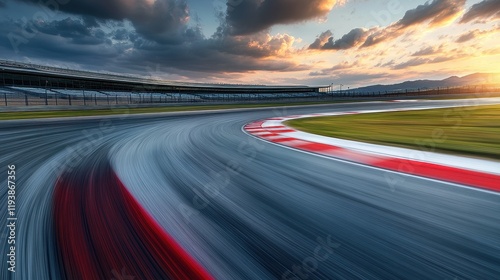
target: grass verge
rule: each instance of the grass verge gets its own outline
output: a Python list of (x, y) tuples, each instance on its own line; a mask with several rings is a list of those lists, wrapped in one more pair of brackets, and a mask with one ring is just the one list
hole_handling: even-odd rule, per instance
[(410, 148), (425, 151), (439, 152), (500, 160), (500, 105), (487, 105), (489, 106), (466, 107), (412, 111), (365, 114), (308, 118), (288, 121), (286, 124), (300, 130), (321, 135), (351, 140)]
[(125, 108), (103, 109), (75, 110), (37, 111), (0, 112), (0, 120), (25, 119), (42, 118), (65, 117), (92, 116), (106, 115), (129, 114), (154, 113), (167, 112), (195, 111), (208, 110), (234, 109), (243, 108), (256, 108), (273, 107), (288, 106), (311, 105), (336, 103), (334, 102), (305, 102), (301, 103), (277, 103), (255, 104), (234, 104), (212, 105), (179, 106), (154, 107), (144, 108)]

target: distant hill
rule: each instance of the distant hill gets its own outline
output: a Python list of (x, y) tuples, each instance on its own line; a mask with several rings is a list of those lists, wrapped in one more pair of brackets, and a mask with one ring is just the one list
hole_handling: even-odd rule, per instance
[(428, 89), (442, 88), (453, 87), (468, 86), (479, 85), (487, 85), (500, 84), (500, 73), (477, 73), (461, 77), (454, 76), (447, 78), (443, 80), (423, 80), (407, 81), (402, 83), (389, 85), (375, 85), (354, 89), (355, 91), (360, 92), (376, 92), (380, 91), (382, 92), (389, 91), (393, 92), (394, 91), (415, 90), (419, 89), (423, 90)]

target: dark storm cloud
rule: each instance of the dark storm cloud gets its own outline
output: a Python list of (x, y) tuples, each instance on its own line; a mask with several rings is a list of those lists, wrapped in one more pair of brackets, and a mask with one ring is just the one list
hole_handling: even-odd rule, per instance
[(288, 47), (292, 45), (294, 41), (294, 37), (286, 34), (282, 35), (270, 36), (268, 32), (264, 31), (249, 35), (241, 36), (232, 36), (229, 32), (227, 26), (221, 25), (213, 35), (211, 38), (207, 39), (207, 44), (211, 47), (225, 53), (239, 55), (248, 56), (256, 58), (264, 58), (277, 55)]
[(500, 0), (485, 0), (481, 2), (473, 5), (464, 15), (461, 19), (459, 23), (465, 23), (477, 20), (500, 19)]
[(87, 45), (112, 44), (102, 29), (98, 28), (89, 27), (84, 20), (68, 17), (62, 20), (46, 21), (37, 20), (23, 21), (3, 21), (2, 25), (12, 27), (9, 29), (5, 29), (4, 35), (11, 43), (11, 45), (16, 46), (23, 45), (33, 41), (31, 40), (38, 36), (44, 35), (49, 36), (53, 36), (55, 40), (65, 40), (66, 43), (76, 45)]
[(300, 65), (290, 61), (285, 57), (280, 57), (293, 42), (293, 37), (286, 35), (271, 36), (265, 32), (260, 32), (256, 34), (245, 36), (229, 36), (225, 27), (220, 27), (216, 33), (210, 38), (199, 39), (194, 39), (179, 45), (171, 45), (167, 46), (140, 39), (135, 42), (136, 53), (130, 58), (135, 62), (146, 61), (159, 64), (178, 69), (189, 71), (229, 73), (231, 72), (240, 73), (251, 71), (298, 71), (306, 69), (304, 65)]
[(114, 30), (112, 33), (112, 37), (114, 40), (121, 41), (125, 41), (130, 39), (129, 32), (127, 29), (121, 28), (120, 29)]
[[(73, 30), (67, 29), (71, 26), (78, 26), (78, 23), (67, 20), (58, 21), (37, 25), (19, 21), (10, 21), (4, 20), (0, 22), (0, 32), (7, 36), (0, 36), (0, 52), (8, 54), (10, 59), (32, 59), (55, 60), (63, 62), (82, 63), (82, 65), (96, 65), (100, 66), (116, 57), (120, 54), (121, 50), (115, 46), (107, 39), (105, 32), (99, 29), (91, 30), (85, 30), (80, 26)], [(25, 34), (25, 37), (19, 37), (19, 34)]]
[[(113, 20), (118, 21), (129, 20), (139, 34), (151, 40), (166, 43), (171, 43), (178, 32), (183, 32), (189, 20), (189, 11), (186, 0), (69, 0), (10, 0), (12, 1), (30, 3), (36, 5), (43, 4), (52, 10), (64, 12), (87, 17), (90, 22), (93, 18), (100, 20)], [(289, 24), (326, 16), (339, 0), (228, 0), (224, 19), (232, 35), (244, 35), (257, 33), (277, 24)]]
[(226, 18), (231, 30), (231, 34), (239, 35), (255, 33), (267, 29), (276, 24), (287, 24), (294, 23), (321, 17), (327, 15), (337, 2), (337, 0), (245, 0), (227, 0), (227, 14)]
[(88, 16), (84, 16), (82, 17), (84, 25), (89, 28), (98, 27), (100, 27), (100, 24), (95, 17)]
[(150, 64), (158, 64), (171, 69), (209, 73), (244, 73), (254, 71), (293, 71), (306, 70), (305, 66), (296, 64), (291, 62), (274, 58), (263, 60), (247, 56), (230, 54), (219, 51), (208, 46), (201, 46), (185, 47), (175, 46), (166, 50), (161, 48), (157, 48), (151, 47), (146, 50), (141, 50), (136, 55), (130, 56), (129, 64), (133, 64), (142, 65), (146, 62)]
[[(22, 58), (42, 58), (47, 61), (58, 61), (75, 63), (89, 69), (116, 69), (144, 73), (148, 65), (156, 65), (173, 73), (202, 73), (213, 75), (228, 73), (243, 73), (255, 71), (296, 71), (307, 70), (308, 66), (295, 63), (288, 55), (296, 38), (285, 34), (272, 36), (265, 30), (242, 36), (231, 34), (231, 26), (226, 20), (227, 13), (222, 12), (219, 16), (221, 23), (215, 34), (208, 38), (203, 35), (201, 26), (188, 26), (188, 11), (185, 1), (167, 0), (113, 0), (100, 2), (93, 0), (53, 0), (52, 4), (45, 4), (52, 9), (74, 14), (60, 20), (53, 16), (20, 20), (0, 19), (0, 31), (8, 36), (0, 37), (0, 52)], [(318, 8), (319, 3), (336, 3), (331, 1), (314, 1), (316, 6), (304, 4), (300, 7)], [(16, 0), (16, 2), (28, 2), (37, 4), (39, 0)], [(306, 15), (316, 14), (313, 10)]]
[(153, 40), (160, 40), (164, 39), (181, 28), (187, 23), (189, 16), (188, 6), (185, 0), (158, 0), (154, 1), (144, 0), (53, 0), (46, 1), (32, 0), (15, 0), (19, 2), (25, 2), (39, 5), (42, 3), (52, 10), (61, 11), (77, 15), (87, 16), (91, 22), (92, 18), (103, 20), (129, 20), (140, 34)]
[(171, 36), (170, 34), (174, 33), (183, 28), (187, 23), (189, 19), (189, 13), (187, 5), (184, 0), (180, 1), (172, 0), (156, 0), (153, 5), (142, 8), (138, 15), (134, 15), (131, 20), (138, 33), (149, 39), (156, 40), (163, 40), (167, 39)]
[(433, 27), (439, 26), (445, 24), (459, 15), (464, 10), (465, 0), (433, 0), (406, 12), (404, 16), (398, 21), (384, 28), (373, 28), (369, 30), (358, 28), (352, 30), (341, 38), (335, 41), (332, 36), (326, 40), (324, 37), (325, 33), (319, 36), (314, 43), (310, 45), (309, 49), (331, 49), (335, 50), (352, 48), (361, 45), (361, 47), (370, 47), (385, 41), (397, 38), (404, 34), (412, 27), (423, 24), (427, 24)]
[(32, 22), (31, 26), (39, 32), (51, 35), (55, 35), (60, 36), (66, 38), (77, 39), (81, 39), (87, 37), (93, 37), (97, 39), (97, 37), (94, 37), (90, 29), (79, 20), (68, 17), (68, 18), (62, 20), (49, 22), (42, 21), (38, 22)]
[(139, 34), (134, 29), (117, 27), (109, 28), (94, 27), (83, 19), (69, 17), (63, 20), (45, 21), (0, 20), (0, 32), (7, 35), (0, 38), (0, 52), (5, 54), (12, 53), (19, 57), (28, 58), (43, 58), (47, 60), (70, 61), (91, 69), (125, 69), (140, 73), (144, 73), (146, 65), (159, 65), (163, 68), (175, 73), (182, 71), (193, 73), (200, 72), (216, 74), (221, 73), (244, 73), (250, 71), (299, 71), (307, 68), (283, 57), (275, 57), (284, 55), (293, 42), (294, 38), (288, 35), (270, 36), (266, 31), (248, 36), (229, 36), (222, 27), (220, 32), (209, 38), (204, 38), (198, 28), (186, 28), (181, 32), (177, 32), (178, 43), (171, 44), (150, 40)]

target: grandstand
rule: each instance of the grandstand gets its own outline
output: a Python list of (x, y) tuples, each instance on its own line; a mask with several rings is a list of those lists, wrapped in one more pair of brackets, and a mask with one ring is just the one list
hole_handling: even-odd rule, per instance
[(51, 103), (47, 100), (65, 99), (82, 100), (85, 104), (87, 99), (91, 100), (110, 103), (114, 100), (116, 104), (125, 102), (134, 103), (181, 102), (195, 102), (251, 100), (269, 100), (295, 98), (318, 98), (327, 95), (326, 87), (294, 86), (237, 85), (170, 82), (161, 80), (147, 79), (135, 76), (131, 76), (73, 70), (8, 61), (0, 61), (0, 95), (24, 95), (26, 99), (45, 99), (45, 103)]

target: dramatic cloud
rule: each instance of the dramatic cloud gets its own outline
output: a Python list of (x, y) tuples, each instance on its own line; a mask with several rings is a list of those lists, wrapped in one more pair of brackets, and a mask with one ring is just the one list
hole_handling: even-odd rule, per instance
[(346, 71), (343, 70), (345, 70), (351, 69), (357, 66), (358, 66), (358, 62), (350, 63), (346, 61), (343, 62), (338, 64), (330, 68), (319, 70), (321, 71), (315, 71), (310, 73), (309, 75), (312, 76), (327, 76), (335, 74), (339, 74)]
[(223, 52), (231, 54), (249, 56), (256, 58), (263, 58), (273, 56), (285, 56), (289, 54), (293, 51), (293, 45), (297, 39), (287, 34), (279, 34), (272, 36), (266, 31), (262, 31), (248, 35), (239, 35), (235, 36), (231, 34), (228, 26), (226, 23), (222, 23), (214, 34), (207, 40), (211, 47)]
[(310, 49), (329, 49), (336, 50), (349, 49), (359, 45), (365, 41), (368, 36), (372, 31), (361, 28), (357, 28), (352, 30), (341, 38), (337, 40), (335, 40), (331, 37), (326, 38), (326, 42), (324, 42), (326, 36), (330, 36), (333, 34), (327, 32), (323, 33), (319, 37), (314, 43), (309, 46)]
[(172, 70), (173, 71), (180, 70), (194, 72), (199, 72), (215, 74), (218, 73), (246, 73), (256, 71), (276, 71), (283, 72), (307, 70), (306, 66), (297, 64), (292, 61), (274, 58), (258, 59), (248, 56), (244, 56), (225, 53), (209, 48), (189, 48), (173, 47), (167, 50), (160, 48), (151, 48), (147, 50), (140, 50), (135, 55), (129, 56), (130, 60), (127, 60), (127, 64), (134, 64), (138, 65), (138, 70), (142, 70), (142, 65), (146, 64), (157, 64)]
[(317, 40), (308, 47), (311, 49), (331, 49), (335, 50), (352, 48), (361, 45), (361, 47), (370, 47), (385, 41), (394, 39), (406, 33), (412, 27), (423, 24), (427, 24), (432, 27), (437, 27), (448, 23), (452, 20), (459, 16), (464, 9), (465, 4), (465, 0), (433, 0), (406, 12), (404, 16), (398, 21), (384, 28), (373, 28), (369, 30), (358, 28), (352, 30), (336, 41), (333, 37), (325, 38), (329, 33), (322, 33)]
[[(68, 18), (63, 20), (50, 22), (36, 22), (8, 21), (6, 20), (0, 21), (0, 32), (7, 35), (0, 37), (0, 52), (9, 54), (10, 59), (14, 59), (22, 57), (23, 59), (42, 58), (45, 60), (60, 61), (71, 61), (71, 63), (78, 64), (96, 66), (100, 68), (110, 61), (119, 57), (123, 51), (123, 47), (118, 45), (113, 45), (111, 41), (103, 30), (99, 28), (87, 28), (83, 22), (75, 19)], [(21, 33), (25, 37), (20, 37)]]
[(423, 5), (419, 5), (417, 8), (407, 11), (403, 18), (398, 22), (397, 22), (395, 26), (403, 28), (418, 24), (420, 24), (429, 21), (430, 26), (439, 26), (447, 23), (451, 20), (455, 19), (463, 10), (465, 5), (465, 0), (433, 0), (432, 2), (428, 2)]
[(0, 33), (8, 35), (0, 37), (0, 49), (16, 52), (25, 57), (42, 57), (53, 60), (67, 60), (69, 56), (74, 63), (100, 68), (105, 65), (109, 67), (127, 69), (139, 72), (144, 71), (145, 65), (160, 65), (170, 72), (183, 71), (213, 73), (242, 73), (252, 71), (298, 71), (307, 69), (306, 66), (295, 63), (290, 55), (294, 50), (293, 45), (296, 39), (288, 34), (280, 34), (272, 36), (266, 32), (261, 32), (248, 36), (228, 36), (222, 27), (212, 38), (203, 38), (198, 29), (189, 29), (181, 35), (181, 43), (171, 44), (148, 40), (133, 30), (123, 28), (95, 27), (84, 20), (69, 17), (63, 20), (47, 21), (37, 21), (33, 20), (28, 22), (4, 20), (0, 22)]
[(189, 19), (189, 14), (188, 7), (185, 0), (157, 0), (153, 1), (149, 0), (74, 0), (44, 1), (34, 0), (16, 0), (21, 2), (25, 2), (37, 5), (45, 5), (52, 11), (61, 11), (77, 15), (82, 15), (96, 18), (102, 20), (129, 20), (140, 34), (147, 38), (154, 40), (166, 40), (169, 36), (185, 26)]
[(309, 49), (321, 49), (330, 39), (330, 37), (333, 41), (332, 35), (333, 37), (333, 33), (329, 30), (327, 30), (319, 35), (317, 39), (309, 46)]
[(237, 35), (252, 34), (267, 29), (276, 24), (289, 24), (326, 16), (339, 1), (335, 0), (243, 0), (228, 0), (227, 5), (228, 6), (226, 19), (230, 27), (231, 34)]
[(138, 40), (140, 43), (135, 42), (135, 55), (133, 55), (133, 63), (140, 63), (145, 61), (155, 63), (182, 70), (204, 72), (223, 73), (257, 71), (298, 71), (306, 69), (304, 65), (297, 65), (290, 57), (290, 53), (293, 52), (294, 37), (286, 34), (280, 34), (272, 36), (266, 32), (262, 32), (249, 36), (229, 36), (221, 29), (210, 38), (191, 42), (187, 42), (181, 45), (171, 45), (167, 46), (156, 43), (152, 44)]
[(82, 21), (68, 17), (68, 18), (62, 20), (58, 20), (50, 22), (40, 21), (35, 25), (31, 25), (32, 29), (36, 25), (36, 31), (39, 32), (50, 35), (58, 36), (65, 38), (70, 39), (70, 43), (82, 45), (96, 45), (106, 43), (111, 44), (104, 31), (98, 28), (93, 28), (83, 21)]
[(416, 66), (423, 65), (434, 64), (457, 59), (461, 57), (460, 55), (454, 55), (452, 56), (446, 56), (430, 58), (425, 58), (421, 57), (415, 58), (405, 62), (397, 64), (392, 67), (394, 69), (404, 69)]
[[(500, 27), (493, 19), (499, 19), (499, 1), (475, 0), (470, 10), (466, 11), (465, 0), (418, 0), (411, 10), (395, 10), (374, 4), (367, 5), (365, 0), (353, 1), (327, 21), (322, 21), (335, 6), (345, 2), (340, 0), (111, 0), (104, 1), (90, 0), (0, 0), (0, 49), (0, 58), (76, 68), (155, 76), (170, 80), (213, 81), (219, 82), (280, 83), (286, 82), (316, 84), (337, 82), (347, 85), (385, 81), (390, 78), (412, 75), (431, 75), (435, 72), (456, 71), (488, 71), (496, 66), (489, 61), (495, 61), (499, 52), (497, 37)], [(332, 28), (320, 34), (321, 28), (312, 44), (303, 44), (301, 37), (309, 38), (311, 30), (330, 23)], [(341, 28), (352, 25), (345, 33), (334, 34), (334, 26)], [(276, 25), (295, 24), (301, 24), (300, 28), (294, 25), (270, 29)], [(458, 24), (458, 22), (481, 22), (482, 25)], [(191, 5), (194, 20), (189, 18), (190, 14), (187, 3)], [(368, 17), (379, 17), (379, 25)], [(456, 20), (456, 24), (436, 30)], [(383, 12), (389, 16), (381, 20)], [(8, 4), (3, 9), (1, 3)], [(49, 8), (41, 7), (41, 2)]]
[(423, 5), (419, 5), (417, 8), (407, 11), (402, 19), (395, 23), (370, 35), (362, 46), (363, 47), (373, 46), (387, 40), (395, 39), (405, 33), (411, 27), (422, 24), (427, 23), (432, 27), (440, 26), (448, 23), (460, 15), (464, 8), (465, 4), (465, 0), (433, 0), (432, 2), (428, 2)]
[(118, 28), (120, 29), (113, 30), (111, 34), (112, 35), (112, 39), (118, 41), (123, 41), (132, 40), (130, 32), (127, 29), (123, 28)]
[[(185, 0), (113, 0), (100, 2), (93, 0), (86, 1), (80, 0), (44, 2), (50, 9), (45, 10), (48, 16), (13, 21), (5, 19), (0, 27), (2, 34), (9, 34), (0, 39), (0, 47), (26, 57), (43, 57), (49, 60), (67, 60), (69, 56), (74, 63), (96, 67), (107, 65), (113, 68), (126, 68), (140, 72), (144, 65), (160, 65), (172, 72), (239, 73), (258, 71), (298, 71), (307, 70), (308, 66), (296, 63), (291, 55), (296, 51), (293, 46), (297, 39), (287, 34), (270, 35), (266, 29), (246, 35), (232, 35), (232, 26), (226, 19), (234, 10), (228, 5), (228, 12), (219, 14), (220, 25), (215, 33), (208, 38), (203, 35), (200, 26), (188, 27), (188, 9)], [(293, 9), (277, 14), (277, 21), (272, 20), (268, 22), (292, 22), (326, 14), (338, 2), (331, 1), (313, 1), (306, 5), (303, 0), (299, 10), (293, 3)], [(262, 16), (269, 16), (265, 9), (273, 9), (274, 5), (282, 7), (286, 1), (266, 1), (258, 10)], [(56, 10), (76, 15), (62, 20), (53, 20)], [(34, 0), (16, 0), (20, 2), (39, 3)], [(244, 0), (243, 5), (253, 2)], [(93, 57), (86, 61), (85, 56)]]
[(476, 38), (476, 37), (480, 35), (480, 31), (478, 30), (474, 30), (463, 34), (457, 38), (456, 42), (459, 43), (463, 43), (471, 40)]
[(417, 57), (433, 55), (437, 54), (441, 52), (442, 46), (438, 47), (434, 47), (431, 46), (423, 48), (422, 49), (412, 54), (412, 56)]
[(472, 22), (470, 21), (479, 20), (500, 19), (500, 0), (485, 0), (481, 2), (473, 5), (464, 15), (459, 22), (463, 23)]
[(500, 32), (500, 26), (498, 26), (494, 28), (489, 30), (478, 30), (478, 29), (467, 32), (459, 36), (455, 42), (460, 43), (464, 43), (472, 40), (476, 40), (490, 35), (495, 33)]

